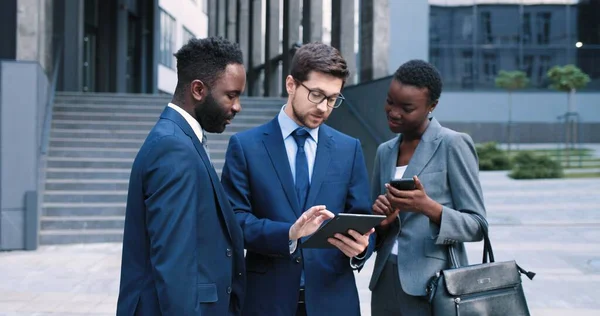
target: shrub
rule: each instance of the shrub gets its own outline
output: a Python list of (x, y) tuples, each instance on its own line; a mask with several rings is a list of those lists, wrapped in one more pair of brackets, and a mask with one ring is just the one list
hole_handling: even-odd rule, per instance
[(510, 160), (508, 156), (505, 151), (498, 148), (496, 142), (489, 142), (476, 146), (479, 160), (479, 169), (484, 171), (495, 170), (509, 170), (511, 166)]
[(529, 152), (520, 152), (513, 158), (513, 168), (509, 176), (514, 179), (532, 179), (555, 178), (563, 178), (563, 172), (562, 167), (559, 162), (552, 160), (548, 155), (539, 155)]

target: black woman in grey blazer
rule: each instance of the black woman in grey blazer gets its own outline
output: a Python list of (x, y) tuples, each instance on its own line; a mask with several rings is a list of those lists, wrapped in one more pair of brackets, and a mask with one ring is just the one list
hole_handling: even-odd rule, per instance
[[(390, 130), (399, 135), (380, 145), (376, 153), (372, 186), (373, 211), (377, 214), (383, 214), (388, 217), (377, 227), (376, 262), (370, 285), (372, 293), (371, 307), (373, 316), (396, 315), (430, 315), (430, 309), (425, 295), (428, 280), (437, 272), (449, 267), (448, 245), (455, 245), (460, 264), (465, 266), (468, 262), (463, 242), (481, 241), (483, 235), (475, 219), (463, 210), (473, 211), (485, 216), (484, 202), (478, 175), (478, 159), (471, 136), (441, 126), (439, 122), (430, 116), (437, 105), (442, 89), (442, 81), (439, 72), (429, 63), (419, 60), (413, 60), (404, 64), (396, 71), (388, 92), (385, 108)], [(394, 178), (414, 178), (416, 185), (416, 190), (400, 191), (390, 186), (389, 181)]]

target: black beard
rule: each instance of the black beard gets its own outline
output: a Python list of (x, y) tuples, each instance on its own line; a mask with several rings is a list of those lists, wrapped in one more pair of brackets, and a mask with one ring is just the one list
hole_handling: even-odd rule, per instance
[(213, 97), (212, 94), (209, 93), (203, 102), (197, 103), (194, 109), (195, 114), (197, 119), (201, 126), (204, 130), (210, 133), (222, 133), (225, 129), (227, 120), (232, 120), (234, 116), (229, 116), (225, 110), (223, 109)]

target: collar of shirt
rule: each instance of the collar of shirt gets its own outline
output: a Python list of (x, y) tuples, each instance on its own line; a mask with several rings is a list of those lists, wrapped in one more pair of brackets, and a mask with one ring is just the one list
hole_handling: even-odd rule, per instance
[(203, 139), (203, 131), (199, 122), (195, 119), (188, 113), (184, 110), (178, 106), (172, 103), (169, 103), (168, 106), (178, 112), (185, 119), (192, 129), (198, 138), (201, 143), (202, 143)]
[[(287, 115), (284, 110), (287, 105), (286, 103), (281, 109), (278, 115), (278, 121), (281, 129), (282, 135), (284, 140), (292, 134), (300, 125), (299, 125)], [(317, 128), (311, 129), (305, 128), (309, 133), (314, 142), (318, 144), (318, 137), (319, 127), (315, 127)]]

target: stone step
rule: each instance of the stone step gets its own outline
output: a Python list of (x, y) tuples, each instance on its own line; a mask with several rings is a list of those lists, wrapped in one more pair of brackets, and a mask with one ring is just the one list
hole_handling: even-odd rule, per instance
[[(50, 142), (59, 141), (81, 141), (83, 140), (92, 143), (104, 143), (109, 145), (120, 142), (135, 142), (140, 144), (139, 147), (147, 137), (149, 131), (143, 130), (129, 130), (119, 131), (97, 130), (93, 130), (53, 129), (49, 139)], [(227, 143), (229, 140), (235, 133), (226, 131), (226, 132), (220, 134), (208, 133), (206, 135), (211, 145), (216, 141), (220, 141)], [(107, 146), (99, 146), (103, 148)]]
[[(105, 148), (83, 147), (62, 147), (52, 146), (49, 151), (48, 155), (52, 157), (62, 157), (85, 158), (127, 158), (134, 159), (139, 151), (139, 147), (121, 148), (117, 148), (109, 147)], [(224, 157), (226, 150), (225, 148), (215, 148), (211, 146), (209, 150), (211, 157)]]
[[(67, 112), (63, 113), (55, 113), (52, 119), (62, 121), (64, 120), (69, 121), (85, 121), (118, 122), (122, 121), (125, 122), (149, 122), (155, 124), (159, 118), (159, 115), (152, 113), (126, 113), (116, 112), (108, 113), (86, 112)], [(240, 123), (252, 124), (255, 126), (269, 121), (274, 118), (274, 116), (268, 115), (256, 115), (244, 113), (236, 115), (232, 123), (232, 125)]]
[[(104, 169), (108, 169), (112, 168), (119, 169), (131, 169), (133, 162), (133, 158), (107, 158), (103, 157), (99, 158), (71, 157), (47, 157), (47, 168), (86, 168), (93, 169), (97, 168)], [(214, 166), (224, 164), (224, 158), (220, 158), (216, 155), (211, 155), (211, 160)]]
[(116, 242), (122, 242), (123, 238), (123, 229), (103, 229), (87, 230), (83, 229), (73, 230), (67, 229), (65, 230), (41, 230), (39, 240), (41, 245), (75, 244), (76, 243), (93, 243)]
[(62, 168), (46, 168), (46, 180), (57, 179), (67, 179), (90, 180), (129, 180), (131, 168), (70, 168), (66, 167)]
[(44, 193), (43, 202), (46, 203), (122, 203), (126, 203), (127, 199), (127, 190), (118, 191), (114, 190), (108, 190), (104, 191), (96, 190), (46, 190)]
[[(138, 113), (141, 111), (151, 111), (160, 114), (165, 109), (167, 105), (163, 103), (153, 103), (129, 102), (121, 102), (117, 103), (111, 102), (106, 103), (98, 102), (70, 102), (55, 102), (54, 110), (58, 113), (65, 111), (71, 111), (84, 112), (89, 111), (108, 112), (109, 109), (112, 112), (125, 112)], [(239, 113), (267, 113), (278, 112), (283, 106), (284, 102), (280, 103), (264, 103), (249, 102), (245, 103), (242, 103), (242, 111)]]
[[(59, 129), (82, 130), (90, 129), (101, 130), (107, 132), (118, 130), (135, 130), (140, 132), (144, 132), (147, 134), (156, 123), (155, 121), (150, 122), (140, 121), (106, 121), (86, 120), (88, 121), (80, 120), (60, 120), (53, 120), (52, 129)], [(246, 123), (234, 122), (234, 123), (226, 127), (226, 131), (233, 133), (240, 132), (259, 125), (258, 123)]]
[(127, 179), (70, 179), (61, 178), (57, 179), (47, 179), (45, 183), (45, 190), (70, 190), (68, 191), (77, 190), (128, 190), (128, 186), (129, 180)]
[(60, 216), (124, 216), (125, 214), (126, 202), (111, 202), (113, 203), (104, 202), (69, 203), (45, 202), (42, 205), (42, 216), (54, 216), (52, 217)]
[[(128, 139), (93, 138), (77, 137), (70, 138), (52, 137), (50, 140), (50, 150), (57, 148), (91, 148), (95, 150), (101, 150), (106, 149), (107, 153), (111, 149), (117, 150), (122, 149), (138, 151), (141, 147), (145, 139), (136, 140)], [(209, 135), (209, 149), (211, 153), (215, 150), (218, 151), (227, 149), (228, 144), (228, 140), (218, 139), (214, 139)]]
[[(129, 180), (131, 168), (70, 168), (66, 167), (64, 168), (47, 168), (46, 173), (46, 179), (67, 179), (90, 180)], [(217, 174), (221, 174), (223, 165), (222, 161), (217, 163), (213, 163)]]
[(108, 229), (113, 230), (118, 229), (122, 230), (124, 227), (125, 216), (54, 216), (56, 217), (48, 216), (43, 216), (41, 219), (41, 229), (46, 230), (95, 230), (99, 229), (101, 230)]

